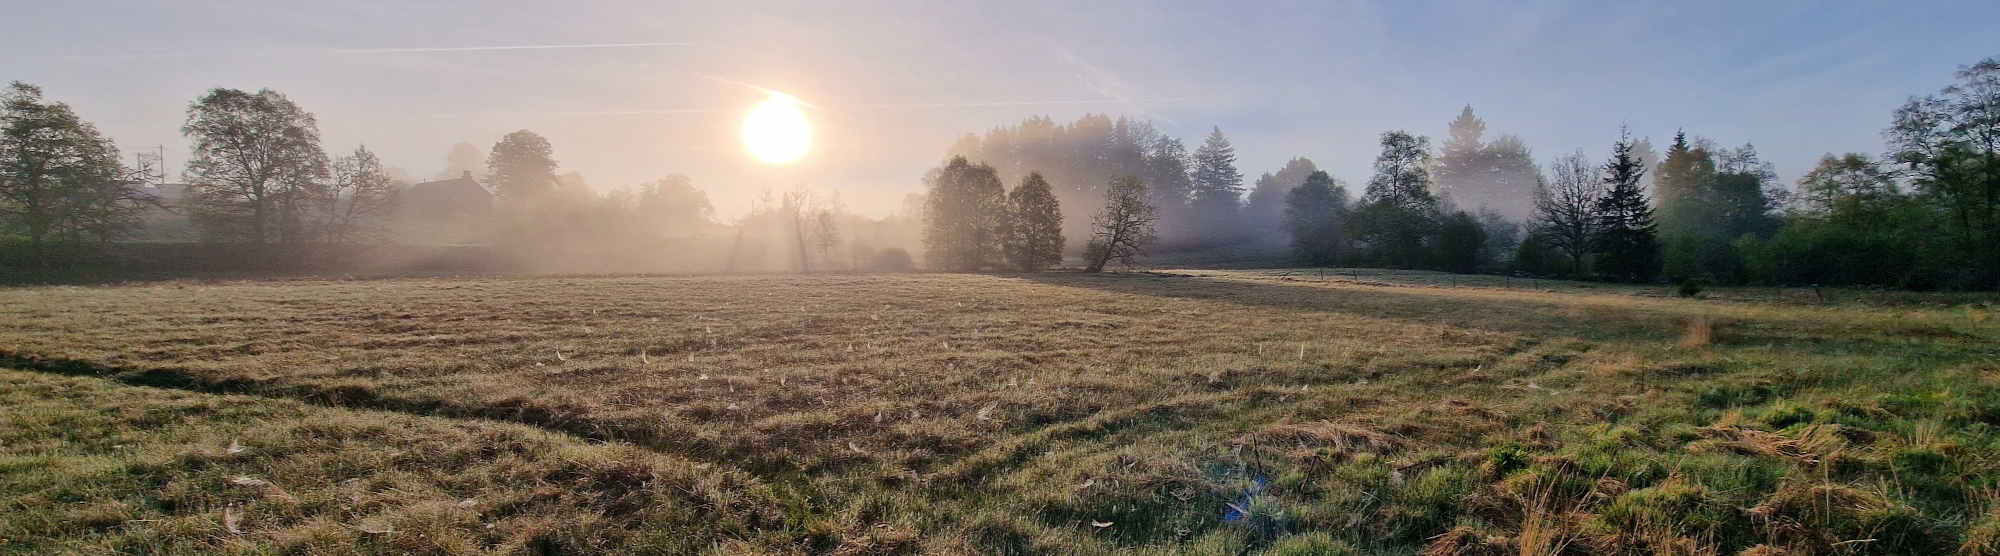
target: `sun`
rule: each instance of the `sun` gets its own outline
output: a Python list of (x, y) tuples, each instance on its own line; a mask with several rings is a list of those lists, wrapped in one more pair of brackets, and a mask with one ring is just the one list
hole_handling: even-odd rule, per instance
[(751, 154), (763, 162), (777, 164), (793, 162), (802, 156), (810, 143), (810, 127), (804, 115), (798, 108), (798, 99), (779, 93), (775, 93), (751, 111), (745, 120), (743, 129), (744, 141)]

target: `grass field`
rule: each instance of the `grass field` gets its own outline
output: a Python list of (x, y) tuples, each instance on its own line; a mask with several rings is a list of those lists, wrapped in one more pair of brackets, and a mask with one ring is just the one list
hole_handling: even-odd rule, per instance
[(481, 552), (1442, 554), (1571, 553), (1999, 553), (2000, 530), (2000, 330), (1992, 296), (1729, 289), (1702, 299), (1668, 298), (1664, 289), (1415, 274), (1304, 270), (1086, 274), (500, 278), (193, 283), (0, 289), (0, 552)]

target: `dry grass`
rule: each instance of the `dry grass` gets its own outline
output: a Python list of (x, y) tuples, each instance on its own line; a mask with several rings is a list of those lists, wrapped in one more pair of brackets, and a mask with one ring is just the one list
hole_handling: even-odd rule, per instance
[[(1974, 425), (2000, 416), (2000, 390), (1989, 377), (1998, 327), (1986, 307), (1944, 298), (1814, 305), (1747, 291), (1719, 292), (1720, 300), (1673, 299), (1644, 288), (1401, 280), (1390, 275), (1308, 282), (1270, 273), (1192, 271), (1174, 274), (633, 277), (189, 283), (0, 289), (0, 361), (14, 390), (91, 392), (86, 396), (26, 396), (0, 410), (13, 431), (0, 438), (0, 467), (31, 471), (1, 482), (0, 550), (114, 550), (157, 543), (197, 550), (611, 551), (616, 547), (674, 551), (809, 553), (1342, 550), (1412, 552), (1427, 546), (1534, 547), (1536, 552), (1632, 551), (1674, 546), (1830, 551), (1849, 527), (1926, 535), (1959, 546), (1958, 516), (1984, 512), (1994, 433)], [(1847, 522), (1798, 500), (1808, 476), (1820, 484), (1897, 484)], [(1655, 500), (1696, 501), (1622, 522), (1599, 517)], [(1545, 500), (1506, 504), (1510, 484), (1546, 484)], [(282, 445), (288, 455), (238, 462), (226, 451), (233, 441), (254, 455)], [(1676, 461), (1685, 483), (1671, 484), (1646, 461)], [(176, 413), (159, 404), (253, 409)], [(389, 486), (362, 494), (341, 487), (349, 479)], [(1699, 349), (1677, 349), (1692, 333), (1703, 322)], [(1660, 525), (1649, 531), (1616, 531), (1616, 522)], [(1545, 480), (1562, 472), (1587, 484)], [(490, 511), (486, 500), (520, 501)]]

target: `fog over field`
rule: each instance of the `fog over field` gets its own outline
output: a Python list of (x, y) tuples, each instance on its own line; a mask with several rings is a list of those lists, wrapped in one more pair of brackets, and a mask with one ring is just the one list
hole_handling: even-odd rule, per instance
[[(598, 190), (628, 187), (679, 172), (707, 191), (725, 220), (744, 214), (762, 191), (804, 184), (838, 190), (853, 210), (873, 216), (889, 215), (956, 137), (1038, 114), (1066, 122), (1087, 113), (1132, 115), (1192, 143), (1218, 125), (1237, 142), (1247, 174), (1274, 171), (1294, 156), (1307, 156), (1344, 181), (1364, 181), (1381, 130), (1402, 128), (1437, 138), (1462, 105), (1473, 104), (1498, 130), (1519, 135), (1544, 156), (1606, 144), (1621, 123), (1659, 147), (1681, 128), (1731, 146), (1754, 141), (1789, 182), (1825, 152), (1876, 152), (1887, 110), (1989, 52), (1993, 6), (1983, 2), (1927, 2), (1924, 9), (1894, 10), (1867, 4), (1665, 3), (1606, 9), (1583, 2), (1516, 5), (1292, 4), (1244, 10), (1232, 3), (981, 3), (887, 2), (856, 6), (803, 2), (516, 5), (360, 1), (329, 3), (50, 3), (0, 23), (1, 74), (43, 86), (133, 153), (163, 145), (175, 175), (188, 157), (179, 129), (186, 103), (211, 87), (276, 88), (316, 114), (329, 149), (365, 144), (412, 178), (431, 178), (457, 141), (487, 149), (504, 134), (524, 127), (550, 137), (563, 169), (580, 172)], [(761, 89), (781, 90), (809, 102), (817, 135), (812, 155), (794, 165), (772, 168), (745, 157), (736, 138), (744, 112), (765, 96)]]

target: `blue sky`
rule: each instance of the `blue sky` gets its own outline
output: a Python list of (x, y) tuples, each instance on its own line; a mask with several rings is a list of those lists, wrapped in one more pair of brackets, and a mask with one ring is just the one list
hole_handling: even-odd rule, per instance
[[(46, 2), (0, 22), (0, 78), (38, 83), (131, 151), (164, 145), (175, 168), (185, 160), (187, 142), (177, 134), (186, 104), (209, 87), (276, 88), (317, 114), (330, 153), (365, 144), (417, 178), (437, 173), (451, 144), (466, 140), (484, 148), (508, 131), (527, 127), (551, 138), (561, 164), (600, 188), (629, 186), (670, 173), (688, 174), (714, 198), (723, 216), (739, 215), (761, 191), (805, 185), (839, 191), (848, 206), (873, 215), (892, 210), (956, 136), (1043, 113), (1064, 121), (1086, 112), (1138, 115), (1191, 142), (1216, 125), (1235, 141), (1244, 173), (1253, 176), (1303, 154), (1350, 183), (1366, 180), (1378, 133), (1397, 128), (1438, 137), (1463, 104), (1472, 104), (1493, 133), (1520, 134), (1543, 160), (1580, 148), (1599, 159), (1621, 124), (1661, 145), (1679, 128), (1728, 146), (1751, 142), (1790, 180), (1827, 152), (1881, 152), (1880, 131), (1904, 99), (1948, 85), (1956, 67), (2000, 54), (2000, 2), (1674, 2), (1670, 3), (1522, 2), (1505, 5), (1416, 2), (1186, 3), (1150, 2), (565, 2), (347, 2)], [(785, 91), (810, 103), (816, 142), (806, 159), (787, 167), (758, 163), (744, 152), (737, 134), (743, 115), (765, 95), (759, 87)], [(477, 49), (485, 47), (657, 43), (613, 48)]]

